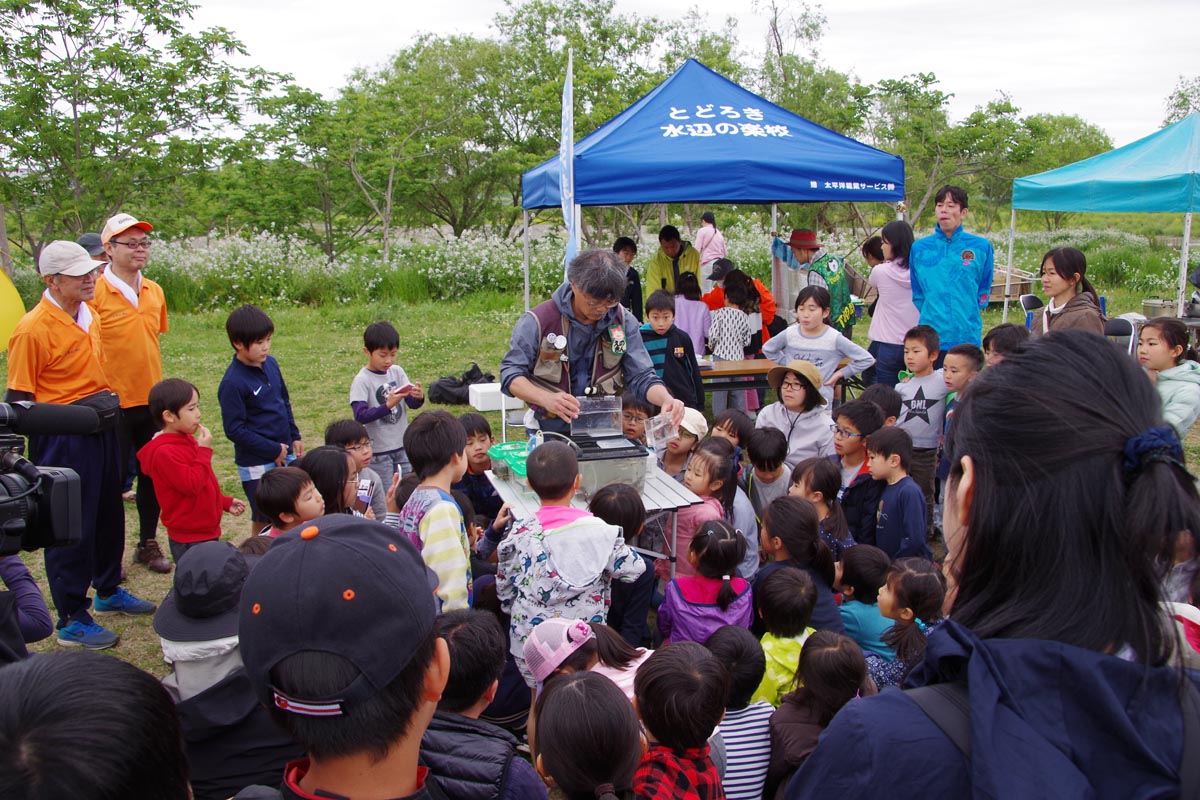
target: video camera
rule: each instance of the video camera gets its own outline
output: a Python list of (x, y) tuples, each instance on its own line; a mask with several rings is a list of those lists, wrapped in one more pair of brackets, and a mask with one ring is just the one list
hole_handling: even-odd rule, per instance
[(95, 411), (89, 407), (19, 402), (14, 404), (0, 403), (0, 556), (12, 555), (21, 549), (32, 551), (40, 548), (77, 545), (81, 538), (81, 500), (79, 476), (73, 469), (36, 466), (23, 457), (25, 444), (21, 436), (89, 434), (98, 430), (99, 419)]

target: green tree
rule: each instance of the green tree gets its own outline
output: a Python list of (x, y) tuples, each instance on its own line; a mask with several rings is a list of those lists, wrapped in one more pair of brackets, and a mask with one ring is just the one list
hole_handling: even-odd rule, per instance
[[(819, 45), (827, 20), (819, 6), (815, 9), (804, 2), (796, 5), (785, 0), (770, 0), (755, 4), (768, 18), (765, 50), (756, 88), (763, 97), (819, 125), (851, 137), (862, 135), (869, 91), (847, 75), (822, 65)], [(827, 229), (857, 224), (866, 229), (870, 227), (854, 204), (824, 203), (803, 208), (800, 218), (805, 220), (804, 224)]]
[(240, 121), (245, 99), (265, 88), (276, 76), (232, 66), (225, 59), (246, 53), (232, 33), (218, 27), (193, 34), (183, 32), (194, 6), (185, 0), (0, 0), (0, 201), (9, 211), (23, 248), (36, 255), (46, 240), (97, 228), (104, 218), (128, 202), (139, 190), (178, 180), (180, 175), (207, 169), (220, 162)]
[(224, 181), (216, 187), (228, 213), (251, 231), (267, 230), (317, 243), (329, 260), (353, 246), (370, 227), (371, 211), (359, 194), (343, 156), (345, 148), (343, 130), (335, 114), (334, 104), (313, 91), (288, 83), (270, 95), (256, 99), (255, 108), (260, 120), (248, 129), (240, 161), (228, 164), (221, 174)]
[(666, 77), (659, 53), (678, 34), (655, 17), (616, 14), (614, 0), (508, 0), (508, 11), (497, 16), (494, 23), (504, 45), (491, 113), (498, 141), (509, 148), (514, 172), (507, 182), (514, 218), (519, 214), (521, 173), (557, 153), (561, 120), (561, 95), (569, 47), (574, 53), (575, 132), (578, 140), (632, 104)]
[(905, 162), (906, 203), (909, 217), (916, 225), (933, 205), (934, 194), (940, 186), (952, 182), (967, 185), (984, 202), (972, 204), (974, 208), (988, 206), (981, 218), (986, 227), (994, 223), (997, 208), (1010, 199), (1013, 166), (1029, 157), (1028, 133), (1021, 124), (1018, 109), (1005, 94), (977, 109), (956, 125), (949, 119), (948, 104), (952, 96), (938, 88), (938, 78), (932, 73), (919, 73), (898, 79), (883, 79), (871, 87), (867, 119), (867, 139), (876, 146), (901, 156)]
[(422, 103), (441, 109), (435, 114), (426, 113), (425, 127), (420, 137), (420, 157), (412, 162), (410, 174), (417, 183), (409, 206), (418, 217), (448, 226), (455, 237), (467, 230), (483, 227), (496, 221), (502, 207), (508, 206), (506, 184), (519, 179), (519, 172), (511, 157), (511, 142), (507, 142), (495, 122), (499, 89), (497, 78), (508, 45), (497, 41), (465, 37), (425, 38), (395, 60), (402, 93), (416, 108)]
[(743, 83), (749, 80), (751, 75), (743, 60), (739, 42), (736, 17), (728, 16), (718, 25), (714, 23), (696, 7), (692, 7), (682, 18), (667, 26), (671, 33), (667, 37), (667, 48), (662, 60), (666, 72), (675, 72), (688, 58), (693, 58), (716, 72), (737, 83)]
[(998, 98), (976, 109), (947, 133), (947, 152), (952, 155), (955, 167), (951, 173), (938, 180), (939, 185), (951, 179), (967, 182), (980, 202), (973, 203), (975, 224), (989, 232), (1000, 219), (1002, 210), (1011, 203), (1013, 180), (1025, 172), (1020, 166), (1032, 153), (1028, 131), (1019, 116), (1019, 109), (1005, 94)]
[(1179, 121), (1191, 114), (1200, 111), (1200, 76), (1186, 77), (1180, 76), (1178, 82), (1166, 101), (1166, 115), (1163, 121), (1163, 127)]
[(827, 20), (823, 13), (803, 3), (797, 11), (773, 0), (763, 8), (769, 14), (767, 41), (768, 45), (759, 78), (759, 92), (767, 99), (820, 125), (848, 136), (855, 136), (863, 130), (863, 120), (869, 91), (843, 73), (823, 66), (820, 61), (819, 42)]
[[(1037, 114), (1027, 117), (1021, 122), (1029, 134), (1029, 156), (1018, 164), (1020, 177), (1047, 171), (1112, 150), (1111, 138), (1100, 128), (1074, 115)], [(1071, 215), (1067, 212), (1044, 212), (1044, 219), (1047, 230), (1058, 230)]]

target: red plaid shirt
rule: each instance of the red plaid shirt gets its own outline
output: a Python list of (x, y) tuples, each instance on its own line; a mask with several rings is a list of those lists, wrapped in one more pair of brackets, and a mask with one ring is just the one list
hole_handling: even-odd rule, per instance
[(651, 747), (644, 756), (634, 776), (633, 787), (637, 800), (725, 800), (725, 794), (717, 771), (709, 755), (709, 746), (677, 752), (662, 745)]

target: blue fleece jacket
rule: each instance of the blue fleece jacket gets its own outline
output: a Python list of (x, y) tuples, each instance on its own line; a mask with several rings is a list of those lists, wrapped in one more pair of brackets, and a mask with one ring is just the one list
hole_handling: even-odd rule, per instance
[(920, 312), (920, 324), (930, 325), (938, 332), (942, 351), (963, 343), (981, 345), (982, 337), (981, 309), (986, 308), (993, 278), (994, 249), (987, 239), (965, 232), (960, 225), (949, 238), (938, 227), (932, 235), (917, 240), (912, 246), (909, 258), (913, 303)]
[[(962, 673), (969, 688), (971, 756), (970, 762), (912, 700), (893, 687), (876, 696), (853, 700), (837, 713), (813, 752), (787, 787), (786, 800), (835, 797), (844, 800), (897, 798), (1142, 798), (1178, 796), (1183, 740), (1179, 672), (1170, 667), (1152, 668), (1116, 657), (1050, 641), (1023, 639), (980, 639), (967, 629), (948, 621), (929, 637), (925, 660), (912, 671), (905, 685), (909, 687), (949, 682)], [(1200, 686), (1200, 675), (1188, 673), (1193, 686)]]

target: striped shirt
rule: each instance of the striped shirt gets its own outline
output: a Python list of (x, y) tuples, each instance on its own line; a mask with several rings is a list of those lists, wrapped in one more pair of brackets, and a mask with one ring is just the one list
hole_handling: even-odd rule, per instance
[(744, 350), (751, 342), (752, 334), (747, 315), (738, 308), (725, 307), (712, 312), (709, 342), (714, 360), (732, 361), (743, 360), (745, 356)]
[(775, 709), (767, 702), (755, 702), (743, 709), (727, 711), (718, 729), (724, 741), (727, 754), (727, 766), (723, 782), (726, 797), (730, 800), (758, 800), (762, 797), (771, 755), (769, 721)]
[(419, 487), (409, 498), (399, 515), (399, 529), (417, 548), (427, 566), (437, 575), (439, 583), (436, 592), (441, 612), (468, 608), (471, 601), (472, 578), (469, 557), (469, 545), (461, 512), (451, 496), (436, 488)]

